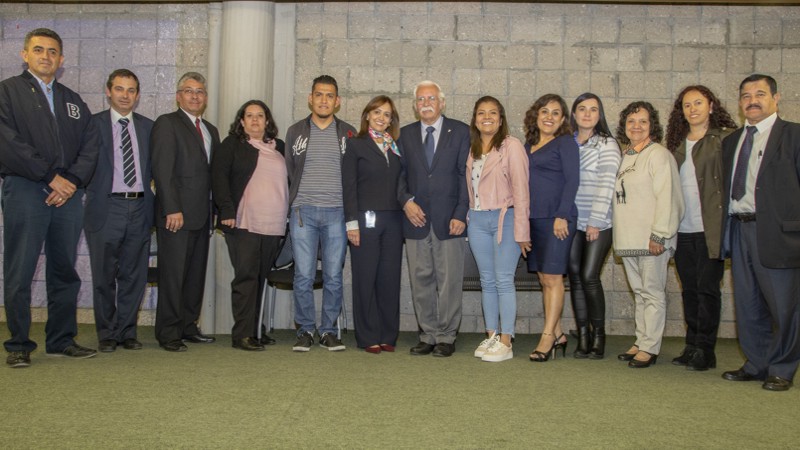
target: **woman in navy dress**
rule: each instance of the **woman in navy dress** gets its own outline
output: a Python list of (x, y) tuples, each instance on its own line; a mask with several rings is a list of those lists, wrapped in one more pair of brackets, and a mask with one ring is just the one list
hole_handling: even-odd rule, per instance
[(576, 230), (578, 212), (575, 203), (575, 199), (579, 184), (580, 172), (579, 150), (566, 117), (567, 105), (559, 95), (547, 94), (538, 99), (527, 112), (524, 122), (526, 131), (526, 148), (529, 157), (530, 215), (532, 249), (528, 256), (528, 270), (537, 273), (541, 284), (545, 318), (544, 328), (538, 345), (530, 355), (530, 361), (544, 362), (555, 356), (557, 350), (562, 349), (562, 355), (566, 353), (567, 339), (561, 330), (561, 319), (565, 293), (563, 277), (567, 272), (571, 243)]

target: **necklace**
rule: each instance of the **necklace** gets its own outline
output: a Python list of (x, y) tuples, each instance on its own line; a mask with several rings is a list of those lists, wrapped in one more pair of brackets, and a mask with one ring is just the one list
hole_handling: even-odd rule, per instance
[(625, 153), (627, 156), (631, 156), (636, 155), (633, 164), (629, 166), (618, 172), (617, 177), (618, 180), (622, 179), (627, 173), (635, 171), (636, 164), (638, 161), (639, 156), (643, 153), (645, 149), (649, 148), (654, 142), (650, 141), (639, 151), (637, 152), (634, 147), (628, 147)]

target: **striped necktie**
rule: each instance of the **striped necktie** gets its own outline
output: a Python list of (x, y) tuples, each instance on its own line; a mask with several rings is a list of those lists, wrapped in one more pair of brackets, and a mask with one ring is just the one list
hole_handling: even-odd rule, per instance
[(128, 128), (129, 118), (120, 118), (118, 122), (121, 126), (121, 145), (123, 164), (123, 180), (126, 185), (130, 187), (133, 187), (136, 181), (136, 174), (134, 158), (134, 154)]

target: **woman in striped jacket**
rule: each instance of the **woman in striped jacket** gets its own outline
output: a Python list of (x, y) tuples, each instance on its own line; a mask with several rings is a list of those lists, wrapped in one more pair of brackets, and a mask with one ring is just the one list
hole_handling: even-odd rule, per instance
[(600, 271), (612, 244), (611, 217), (616, 175), (621, 159), (620, 148), (609, 130), (600, 98), (591, 93), (583, 93), (572, 104), (570, 120), (580, 152), (580, 182), (575, 202), (578, 210), (577, 232), (571, 246), (569, 264), (569, 279), (573, 309), (578, 327), (578, 345), (573, 355), (577, 358), (601, 359), (604, 355), (605, 339), (605, 301), (603, 288), (600, 278)]

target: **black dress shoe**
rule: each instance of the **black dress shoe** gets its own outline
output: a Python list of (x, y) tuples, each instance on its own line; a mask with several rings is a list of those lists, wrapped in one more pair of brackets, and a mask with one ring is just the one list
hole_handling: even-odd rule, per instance
[(722, 378), (729, 381), (755, 381), (763, 379), (755, 375), (749, 374), (742, 368), (734, 371), (727, 371), (722, 374)]
[(421, 355), (427, 355), (434, 351), (434, 345), (423, 342), (419, 342), (418, 344), (410, 349), (410, 354), (418, 356)]
[(714, 353), (700, 349), (696, 349), (691, 359), (686, 366), (686, 369), (692, 371), (705, 371), (711, 368), (716, 368), (716, 358)]
[(80, 346), (80, 345), (74, 343), (67, 347), (60, 352), (46, 353), (50, 356), (60, 356), (67, 357), (75, 359), (81, 359), (88, 358), (96, 356), (97, 352), (96, 350)]
[(764, 389), (774, 391), (786, 391), (792, 387), (792, 381), (776, 376), (769, 376), (763, 384), (762, 387)]
[(629, 361), (633, 360), (633, 359), (636, 354), (637, 353), (622, 353), (617, 355), (619, 361)]
[(98, 350), (101, 352), (109, 353), (115, 351), (117, 346), (117, 342), (114, 340), (100, 340), (98, 346)]
[(235, 348), (248, 351), (261, 351), (265, 350), (264, 346), (255, 338), (251, 337), (247, 337), (242, 339), (234, 339), (232, 342), (232, 347)]
[(188, 350), (188, 347), (180, 340), (176, 340), (160, 344), (163, 349), (170, 352), (184, 352)]
[(143, 347), (141, 343), (137, 339), (133, 338), (128, 338), (123, 341), (122, 345), (124, 349), (131, 350), (139, 350)]
[(182, 336), (182, 340), (194, 343), (213, 343), (216, 339), (213, 337), (204, 335), (198, 332), (197, 334), (193, 335), (186, 335)]
[(647, 368), (651, 366), (651, 365), (655, 365), (658, 357), (658, 355), (655, 355), (648, 352), (644, 352), (651, 356), (648, 360), (644, 361), (633, 358), (628, 362), (628, 367), (633, 368)]
[(436, 357), (448, 357), (452, 355), (455, 351), (455, 345), (451, 343), (438, 343), (434, 348), (432, 354)]
[(684, 366), (688, 365), (692, 358), (694, 354), (698, 349), (692, 345), (686, 345), (681, 354), (677, 357), (672, 359), (672, 364), (675, 365)]
[(260, 344), (265, 346), (268, 345), (274, 345), (276, 344), (276, 340), (265, 334), (262, 334), (261, 338), (260, 339)]

